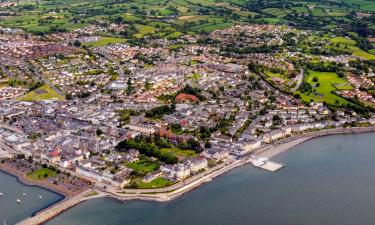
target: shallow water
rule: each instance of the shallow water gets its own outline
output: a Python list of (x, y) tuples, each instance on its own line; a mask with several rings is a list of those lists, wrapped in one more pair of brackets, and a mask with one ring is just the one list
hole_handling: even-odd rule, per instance
[[(3, 196), (0, 196), (0, 224), (6, 223), (7, 224), (14, 224), (21, 221), (26, 218), (33, 215), (36, 212), (62, 199), (62, 196), (48, 190), (34, 186), (25, 185), (21, 183), (14, 177), (0, 171), (0, 190), (3, 194)], [(16, 199), (20, 199), (23, 202), (17, 203)], [(24, 192), (27, 196), (22, 196)], [(43, 198), (39, 198), (40, 195)]]

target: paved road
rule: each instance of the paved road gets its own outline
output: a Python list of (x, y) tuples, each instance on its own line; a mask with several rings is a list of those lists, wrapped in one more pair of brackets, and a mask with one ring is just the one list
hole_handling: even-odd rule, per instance
[(298, 75), (297, 76), (293, 81), (293, 83), (296, 79), (297, 81), (296, 86), (290, 90), (293, 92), (297, 90), (298, 90), (298, 89), (302, 83), (303, 81), (304, 74), (304, 70), (302, 69), (300, 74)]
[(32, 70), (31, 72), (40, 79), (44, 81), (44, 83), (51, 87), (54, 91), (64, 98), (65, 98), (65, 93), (64, 93), (55, 86), (45, 77), (39, 72), (41, 67), (34, 62), (30, 62), (30, 63), (34, 70), (34, 73)]

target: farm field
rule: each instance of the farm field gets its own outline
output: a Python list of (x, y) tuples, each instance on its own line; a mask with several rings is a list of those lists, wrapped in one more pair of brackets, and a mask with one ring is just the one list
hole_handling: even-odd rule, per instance
[[(352, 10), (366, 10), (375, 11), (375, 2), (368, 0), (341, 0), (348, 5), (331, 5), (319, 1), (305, 2), (297, 2), (289, 0), (279, 4), (272, 2), (262, 5), (257, 4), (253, 1), (233, 0), (226, 1), (222, 0), (215, 1), (209, 0), (175, 0), (171, 1), (159, 0), (135, 0), (130, 2), (106, 1), (102, 0), (88, 1), (73, 0), (65, 1), (56, 1), (41, 1), (38, 5), (31, 1), (22, 1), (19, 6), (9, 9), (19, 12), (14, 16), (9, 16), (5, 19), (0, 21), (0, 25), (5, 26), (21, 28), (29, 32), (41, 35), (47, 33), (62, 31), (70, 31), (97, 23), (99, 21), (106, 21), (113, 22), (117, 17), (121, 17), (123, 22), (135, 26), (136, 32), (124, 38), (143, 38), (149, 35), (153, 35), (161, 37), (175, 38), (181, 34), (209, 32), (216, 29), (223, 29), (235, 24), (240, 24), (248, 22), (253, 18), (257, 22), (276, 24), (287, 24), (293, 20), (290, 15), (294, 13), (306, 15), (310, 14), (315, 17), (314, 21), (324, 20), (325, 26), (317, 25), (329, 29), (338, 29), (336, 18), (350, 21), (348, 13)], [(105, 31), (100, 35), (111, 37), (110, 33)], [(105, 45), (106, 41), (96, 43), (92, 45)], [(301, 24), (299, 18), (296, 23)]]
[(323, 9), (321, 8), (315, 8), (311, 10), (311, 12), (312, 16), (317, 17), (322, 17), (327, 16), (327, 15)]

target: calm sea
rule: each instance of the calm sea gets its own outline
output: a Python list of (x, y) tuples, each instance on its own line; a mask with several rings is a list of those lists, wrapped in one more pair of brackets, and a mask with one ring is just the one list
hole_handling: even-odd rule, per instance
[[(0, 171), (0, 192), (4, 194), (0, 198), (0, 224), (14, 224), (32, 215), (38, 211), (62, 199), (62, 196), (38, 187), (33, 186), (29, 186), (22, 184), (14, 177)], [(18, 198), (22, 203), (16, 203)], [(26, 193), (26, 196), (22, 195)]]

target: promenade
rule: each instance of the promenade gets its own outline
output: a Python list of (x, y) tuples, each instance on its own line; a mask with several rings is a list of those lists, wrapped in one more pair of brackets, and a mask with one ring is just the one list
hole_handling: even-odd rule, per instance
[(120, 190), (109, 187), (105, 189), (97, 184), (93, 189), (100, 194), (93, 196), (89, 196), (92, 189), (87, 190), (73, 197), (68, 198), (40, 212), (36, 215), (21, 222), (17, 225), (30, 225), (41, 224), (51, 219), (66, 210), (78, 204), (83, 201), (93, 198), (106, 197), (112, 197), (122, 201), (129, 200), (135, 200), (158, 201), (163, 202), (172, 200), (182, 195), (206, 182), (210, 181), (214, 178), (230, 170), (251, 162), (254, 156), (257, 157), (265, 157), (270, 158), (304, 142), (311, 139), (323, 136), (339, 134), (359, 133), (368, 132), (375, 132), (375, 127), (361, 127), (357, 128), (338, 128), (320, 131), (297, 135), (261, 147), (251, 154), (249, 154), (239, 159), (230, 159), (197, 175), (191, 177), (185, 180), (168, 187), (153, 189), (128, 189)]

